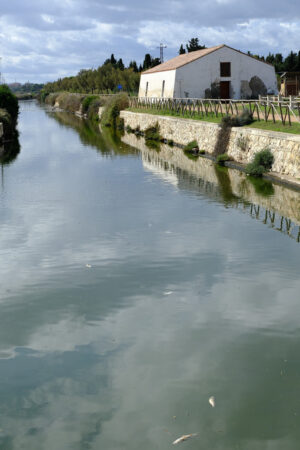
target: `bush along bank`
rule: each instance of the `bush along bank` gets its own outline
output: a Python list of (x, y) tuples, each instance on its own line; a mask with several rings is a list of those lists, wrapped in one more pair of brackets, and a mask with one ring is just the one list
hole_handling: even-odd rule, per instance
[(19, 111), (18, 99), (10, 90), (7, 85), (0, 85), (0, 121), (3, 134), (0, 138), (2, 141), (6, 140), (10, 140), (14, 138), (18, 133), (16, 129)]
[[(42, 91), (39, 97), (40, 101), (54, 108), (61, 109), (68, 112), (74, 113), (78, 116), (97, 121), (101, 120), (102, 125), (114, 128), (114, 129), (123, 128), (123, 122), (119, 116), (121, 110), (128, 108), (129, 104), (128, 95), (124, 93), (108, 96), (85, 94), (81, 94), (65, 92), (49, 93)], [(99, 118), (99, 109), (102, 108), (101, 118)]]

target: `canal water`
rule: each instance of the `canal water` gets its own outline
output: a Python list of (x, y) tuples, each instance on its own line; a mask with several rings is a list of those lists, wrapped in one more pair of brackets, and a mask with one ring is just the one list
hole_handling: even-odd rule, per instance
[(0, 235), (0, 449), (53, 450), (61, 449), (148, 450), (173, 448), (172, 442), (183, 435), (196, 434), (177, 446), (187, 449), (297, 450), (300, 442), (300, 282), (299, 278), (300, 248), (299, 239), (300, 193), (278, 186), (250, 180), (240, 173), (217, 168), (206, 159), (190, 160), (179, 150), (164, 146), (159, 150), (147, 148), (142, 140), (130, 134), (119, 138), (106, 132), (102, 134), (93, 126), (67, 114), (48, 112), (31, 101), (22, 104), (19, 122), (20, 148), (1, 158)]

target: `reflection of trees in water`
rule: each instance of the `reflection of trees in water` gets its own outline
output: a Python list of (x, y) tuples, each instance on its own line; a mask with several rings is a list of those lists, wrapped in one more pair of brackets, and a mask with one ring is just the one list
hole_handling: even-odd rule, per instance
[[(193, 191), (197, 194), (202, 195), (213, 200), (221, 203), (226, 207), (232, 207), (250, 215), (253, 218), (275, 230), (281, 232), (300, 243), (300, 226), (292, 221), (290, 218), (284, 216), (279, 213), (258, 204), (255, 204), (237, 195), (233, 192), (231, 180), (229, 174), (229, 169), (214, 165), (212, 168), (216, 176), (215, 181), (207, 180), (189, 172), (173, 164), (166, 164), (165, 159), (160, 159), (157, 153), (151, 155), (151, 150), (147, 154), (143, 154), (143, 158), (147, 159), (148, 164), (152, 164), (154, 169), (157, 165), (166, 172), (170, 171), (177, 176), (178, 180), (177, 186), (182, 189)], [(264, 198), (275, 195), (274, 186), (270, 181), (261, 179), (257, 180), (247, 176), (242, 182), (245, 192), (249, 192), (249, 183), (254, 186), (255, 193)]]
[(49, 116), (54, 118), (61, 126), (71, 128), (77, 131), (83, 145), (91, 146), (97, 149), (102, 155), (114, 155), (139, 154), (139, 152), (134, 148), (126, 144), (121, 141), (121, 136), (119, 132), (114, 132), (109, 128), (104, 127), (100, 129), (99, 123), (82, 119), (73, 114), (65, 112), (48, 112)]
[(11, 141), (7, 142), (4, 143), (0, 148), (0, 163), (2, 166), (11, 164), (17, 157), (21, 149), (19, 141), (18, 136), (15, 136)]

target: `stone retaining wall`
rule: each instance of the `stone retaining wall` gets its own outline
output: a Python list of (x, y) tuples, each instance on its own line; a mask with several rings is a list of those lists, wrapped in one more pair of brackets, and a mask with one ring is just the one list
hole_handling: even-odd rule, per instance
[[(265, 148), (269, 148), (272, 152), (274, 156), (274, 163), (271, 171), (279, 174), (291, 176), (299, 181), (300, 179), (300, 136), (286, 133), (268, 131), (251, 128), (240, 127), (232, 127), (228, 142), (223, 141), (224, 149), (223, 153), (228, 153), (235, 161), (246, 164), (251, 161), (255, 153)], [(184, 119), (171, 117), (122, 111), (121, 116), (124, 120), (126, 126), (128, 125), (134, 129), (139, 126), (142, 131), (154, 125), (158, 122), (160, 127), (160, 133), (164, 139), (172, 140), (176, 143), (184, 145), (193, 140), (197, 140), (199, 148), (204, 150), (210, 154), (214, 154), (217, 147), (222, 146), (222, 138), (221, 129), (218, 124), (188, 119)]]

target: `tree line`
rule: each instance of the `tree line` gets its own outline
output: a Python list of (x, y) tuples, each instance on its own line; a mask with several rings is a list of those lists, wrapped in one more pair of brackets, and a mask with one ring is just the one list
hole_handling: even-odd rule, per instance
[[(114, 93), (122, 90), (131, 93), (136, 93), (139, 87), (140, 73), (159, 64), (161, 59), (152, 57), (148, 52), (144, 58), (143, 63), (138, 65), (136, 61), (132, 59), (126, 68), (121, 58), (117, 60), (113, 53), (110, 58), (105, 60), (104, 64), (96, 69), (83, 69), (76, 75), (58, 79), (57, 81), (46, 83), (44, 87), (44, 91), (49, 92), (67, 91), (77, 93)], [(248, 55), (263, 61), (273, 64), (277, 73), (288, 71), (300, 71), (300, 50), (298, 53), (292, 51), (285, 57), (280, 53), (269, 53), (267, 57), (253, 54), (248, 50)], [(181, 44), (178, 53), (183, 54), (207, 48), (206, 46), (200, 43), (198, 37), (190, 39), (186, 45)]]
[[(267, 57), (256, 54), (252, 54), (249, 50), (247, 54), (257, 59), (274, 65), (276, 73), (287, 72), (293, 72), (300, 71), (300, 51), (296, 52), (291, 51), (285, 58), (281, 53), (269, 53)], [(198, 38), (191, 38), (185, 46), (181, 45), (179, 49), (178, 54), (183, 54), (203, 49), (207, 48), (205, 45), (201, 45)]]
[(82, 69), (76, 76), (72, 76), (61, 78), (54, 82), (49, 82), (45, 84), (44, 91), (49, 92), (67, 91), (77, 93), (114, 93), (122, 90), (131, 93), (136, 93), (139, 87), (140, 73), (161, 63), (159, 58), (154, 58), (149, 54), (145, 55), (143, 63), (138, 66), (135, 60), (131, 61), (126, 68), (121, 57), (118, 61), (112, 53), (111, 57), (105, 60), (104, 64), (96, 69)]

